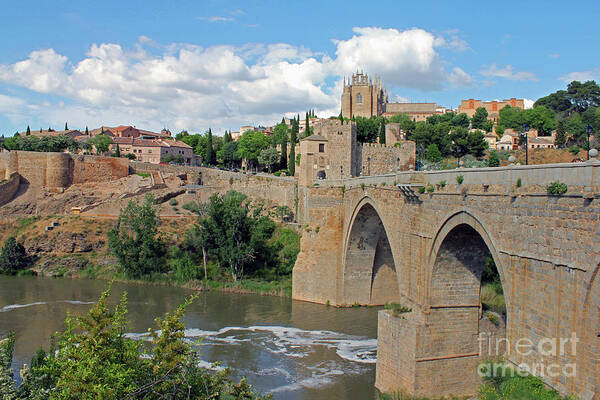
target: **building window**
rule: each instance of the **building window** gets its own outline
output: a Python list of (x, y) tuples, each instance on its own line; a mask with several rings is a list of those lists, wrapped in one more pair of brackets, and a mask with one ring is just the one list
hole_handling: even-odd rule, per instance
[(151, 148), (150, 150), (149, 148), (148, 153), (150, 153), (151, 155), (152, 151)]
[(320, 144), (319, 145), (319, 152), (322, 153), (324, 152), (325, 145), (322, 143)]
[(363, 102), (363, 98), (361, 94), (359, 92), (356, 97), (356, 101), (358, 104), (362, 104)]

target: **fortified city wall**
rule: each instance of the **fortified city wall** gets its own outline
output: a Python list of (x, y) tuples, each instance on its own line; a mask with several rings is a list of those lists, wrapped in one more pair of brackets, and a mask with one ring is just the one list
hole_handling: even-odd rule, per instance
[(129, 173), (129, 160), (120, 158), (77, 155), (66, 153), (13, 151), (0, 153), (0, 172), (4, 171), (4, 177), (8, 177), (16, 172), (21, 176), (21, 183), (52, 189), (59, 189), (68, 187), (72, 184), (88, 182), (104, 182), (126, 177)]

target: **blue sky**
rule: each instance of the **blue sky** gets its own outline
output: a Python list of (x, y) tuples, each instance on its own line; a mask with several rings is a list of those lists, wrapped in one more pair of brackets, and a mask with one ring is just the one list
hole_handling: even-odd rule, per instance
[(448, 107), (457, 107), (461, 99), (474, 97), (488, 100), (514, 97), (534, 100), (563, 87), (572, 79), (600, 79), (600, 57), (598, 50), (600, 5), (593, 1), (564, 2), (552, 1), (458, 2), (439, 1), (317, 2), (151, 1), (99, 1), (49, 1), (5, 2), (2, 7), (0, 54), (0, 134), (11, 134), (28, 126), (62, 128), (67, 120), (71, 129), (127, 123), (143, 128), (200, 131), (208, 128), (237, 130), (241, 124), (268, 124), (280, 119), (282, 114), (292, 115), (313, 107), (321, 117), (338, 113), (342, 77), (357, 69), (381, 76), (394, 101), (433, 101)]

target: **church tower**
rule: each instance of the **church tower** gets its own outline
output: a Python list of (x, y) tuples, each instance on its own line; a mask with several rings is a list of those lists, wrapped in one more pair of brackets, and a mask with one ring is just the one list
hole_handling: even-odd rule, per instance
[(376, 116), (383, 114), (387, 100), (387, 95), (386, 91), (383, 87), (380, 79), (376, 77), (375, 82), (369, 79), (368, 75), (362, 72), (357, 72), (347, 81), (344, 77), (344, 87), (341, 102), (341, 111), (343, 117), (351, 118), (355, 116), (367, 117)]

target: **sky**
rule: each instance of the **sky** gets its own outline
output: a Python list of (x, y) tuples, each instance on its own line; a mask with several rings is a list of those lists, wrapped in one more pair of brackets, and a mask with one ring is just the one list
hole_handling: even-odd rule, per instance
[(0, 133), (8, 136), (27, 127), (62, 129), (67, 121), (70, 129), (131, 124), (141, 129), (202, 132), (210, 127), (219, 135), (226, 129), (238, 130), (241, 125), (268, 125), (313, 108), (321, 118), (339, 114), (343, 78), (358, 70), (381, 78), (390, 95), (390, 101), (433, 102), (456, 109), (462, 99), (494, 100), (515, 97), (533, 100), (563, 88), (572, 80), (600, 80), (600, 54), (598, 50), (600, 2), (581, 0), (576, 2), (512, 0), (500, 2), (464, 1), (388, 1), (364, 2), (342, 1), (205, 1), (105, 0), (100, 2), (54, 0), (2, 1), (0, 21)]

